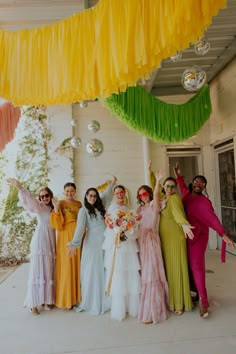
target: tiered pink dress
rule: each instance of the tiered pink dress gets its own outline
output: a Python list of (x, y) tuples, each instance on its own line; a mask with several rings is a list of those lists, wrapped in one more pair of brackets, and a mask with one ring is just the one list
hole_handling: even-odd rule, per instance
[(155, 323), (168, 319), (168, 285), (166, 279), (161, 250), (160, 239), (157, 231), (159, 210), (154, 205), (152, 201), (148, 207), (140, 207), (138, 211), (142, 216), (140, 227), (140, 235), (138, 239), (141, 268), (141, 293), (138, 317), (138, 320), (145, 322), (151, 322)]
[(29, 308), (36, 307), (45, 304), (55, 304), (55, 272), (56, 250), (56, 236), (50, 225), (50, 217), (51, 211), (50, 207), (37, 200), (27, 189), (23, 188), (20, 191), (19, 195), (22, 206), (27, 210), (37, 215), (37, 219), (38, 223), (30, 245), (30, 268), (29, 273), (27, 293), (24, 306)]

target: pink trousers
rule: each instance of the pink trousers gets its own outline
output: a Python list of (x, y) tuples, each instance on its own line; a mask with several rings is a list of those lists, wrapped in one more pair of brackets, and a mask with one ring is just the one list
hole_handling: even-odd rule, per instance
[(205, 307), (209, 307), (207, 295), (206, 285), (205, 268), (205, 252), (207, 247), (209, 235), (201, 234), (193, 241), (189, 239), (187, 240), (189, 265), (191, 270), (194, 282), (198, 292), (200, 298), (201, 298), (202, 302)]

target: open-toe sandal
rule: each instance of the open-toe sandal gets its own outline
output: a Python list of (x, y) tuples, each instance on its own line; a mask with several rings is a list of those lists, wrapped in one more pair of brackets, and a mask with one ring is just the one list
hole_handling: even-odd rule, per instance
[(40, 312), (39, 311), (37, 307), (33, 307), (32, 309), (31, 307), (31, 313), (35, 315), (39, 315)]

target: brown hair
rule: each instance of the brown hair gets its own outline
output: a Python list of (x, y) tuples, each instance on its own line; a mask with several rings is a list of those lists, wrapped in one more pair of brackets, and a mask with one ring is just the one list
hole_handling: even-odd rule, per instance
[(53, 194), (52, 190), (48, 187), (44, 187), (40, 188), (40, 189), (38, 193), (38, 197), (41, 202), (41, 198), (40, 195), (42, 191), (47, 191), (48, 195), (49, 193), (50, 199), (50, 203), (48, 205), (52, 208), (50, 209), (54, 209), (53, 203), (52, 202)]
[(143, 189), (149, 194), (150, 201), (154, 200), (153, 199), (153, 192), (152, 188), (147, 185), (142, 185), (142, 187), (141, 185), (137, 191), (137, 200), (138, 204), (142, 205), (140, 206), (144, 205), (144, 203), (139, 197), (139, 192), (142, 188)]

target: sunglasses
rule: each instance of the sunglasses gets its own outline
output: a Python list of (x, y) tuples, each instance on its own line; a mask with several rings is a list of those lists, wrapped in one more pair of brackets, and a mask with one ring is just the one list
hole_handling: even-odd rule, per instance
[(95, 194), (89, 194), (88, 197), (93, 198), (97, 198), (97, 195)]
[(48, 198), (49, 196), (48, 192), (47, 194), (41, 195), (40, 196), (41, 199)]
[(173, 189), (177, 187), (174, 185), (167, 185), (169, 184), (165, 185), (165, 188)]
[(140, 198), (149, 196), (149, 193), (145, 191), (146, 192), (140, 193), (138, 195), (139, 199)]

